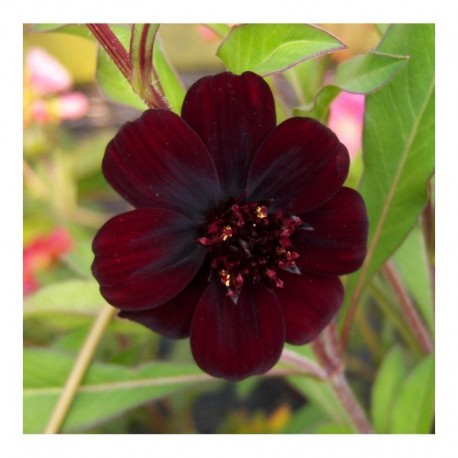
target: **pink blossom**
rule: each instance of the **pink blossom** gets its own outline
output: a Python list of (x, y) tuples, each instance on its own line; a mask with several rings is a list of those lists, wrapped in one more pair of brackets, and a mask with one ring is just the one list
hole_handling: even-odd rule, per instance
[(84, 94), (77, 92), (72, 92), (63, 95), (57, 100), (58, 106), (58, 111), (60, 119), (67, 120), (78, 119), (84, 116), (87, 112), (89, 108), (89, 103), (87, 98)]
[(362, 144), (362, 135), (364, 108), (364, 103), (365, 99), (364, 95), (345, 92), (341, 92), (336, 98), (331, 105), (328, 125), (338, 136), (340, 140), (348, 149), (351, 158), (354, 158), (360, 152)]
[(71, 87), (72, 81), (70, 74), (59, 62), (42, 49), (38, 48), (34, 48), (27, 53), (26, 62), (30, 75), (31, 85), (33, 86), (33, 90), (39, 94), (44, 95), (63, 91), (68, 89)]
[(57, 228), (47, 235), (37, 237), (23, 249), (23, 287), (24, 295), (29, 294), (39, 288), (39, 282), (36, 276), (37, 272), (50, 268), (56, 261), (59, 257), (71, 250), (73, 244), (71, 236), (65, 228)]

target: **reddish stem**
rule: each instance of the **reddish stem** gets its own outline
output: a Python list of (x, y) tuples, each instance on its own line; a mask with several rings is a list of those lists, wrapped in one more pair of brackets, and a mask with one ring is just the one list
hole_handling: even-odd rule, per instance
[(341, 350), (341, 345), (338, 339), (334, 324), (325, 329), (320, 336), (313, 341), (312, 346), (317, 357), (323, 368), (327, 371), (329, 380), (334, 391), (357, 431), (361, 433), (368, 434), (373, 433), (373, 429), (363, 409), (354, 394), (345, 376)]
[(130, 81), (132, 70), (129, 54), (107, 24), (85, 24), (96, 38), (97, 40), (117, 66), (127, 80)]
[(426, 328), (416, 310), (410, 298), (400, 280), (394, 267), (391, 262), (387, 262), (383, 268), (383, 270), (399, 302), (401, 310), (406, 321), (424, 352), (430, 354), (433, 350), (433, 344)]

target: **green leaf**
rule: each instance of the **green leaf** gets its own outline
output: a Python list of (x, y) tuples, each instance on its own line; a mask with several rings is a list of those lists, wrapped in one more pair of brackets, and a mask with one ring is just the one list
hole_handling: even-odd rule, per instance
[(326, 59), (309, 59), (294, 66), (283, 73), (292, 88), (297, 98), (300, 105), (304, 105), (312, 103), (317, 93), (322, 86), (326, 68)]
[(333, 100), (338, 96), (341, 91), (337, 86), (329, 85), (323, 87), (317, 94), (313, 103), (300, 107), (295, 108), (293, 112), (295, 116), (310, 117), (318, 120), (324, 124), (326, 124), (328, 120), (330, 112), (330, 106)]
[[(133, 90), (130, 84), (120, 71), (116, 65), (102, 48), (100, 48), (97, 64), (96, 75), (97, 80), (101, 89), (107, 97), (118, 103), (124, 104), (143, 111), (147, 108), (144, 102)], [(111, 25), (111, 29), (118, 39), (126, 49), (129, 49), (130, 39), (131, 33), (129, 28), (121, 25)]]
[(335, 85), (348, 92), (363, 94), (369, 94), (378, 90), (390, 82), (403, 67), (407, 64), (409, 57), (382, 53), (380, 52), (370, 52), (366, 54), (357, 56), (344, 62), (338, 66), (334, 82)]
[(434, 358), (432, 354), (420, 362), (401, 387), (399, 393), (393, 412), (391, 433), (406, 434), (426, 434), (430, 432), (434, 416), (434, 391), (435, 387)]
[(329, 114), (329, 107), (335, 97), (337, 97), (342, 90), (347, 92), (363, 94), (367, 95), (380, 89), (391, 81), (396, 75), (407, 63), (409, 57), (392, 55), (376, 52), (372, 52), (355, 57), (341, 64), (337, 68), (335, 77), (332, 84), (324, 86), (317, 94), (313, 103), (296, 108), (293, 113), (297, 116), (303, 116), (312, 117), (326, 124)]
[(63, 33), (73, 35), (92, 40), (94, 40), (94, 37), (86, 26), (82, 24), (36, 24), (30, 29), (34, 32), (42, 32)]
[(220, 46), (217, 53), (229, 70), (238, 74), (249, 71), (264, 75), (280, 72), (308, 59), (347, 48), (342, 42), (327, 32), (311, 25), (299, 24), (248, 24), (233, 27), (227, 37)]
[(382, 266), (410, 232), (426, 202), (427, 194), (427, 184), (434, 170), (434, 25), (426, 24), (398, 24), (391, 26), (378, 50), (382, 52), (410, 56), (409, 62), (393, 81), (381, 90), (367, 97), (363, 141), (364, 170), (360, 189), (366, 203), (369, 221), (369, 235), (367, 256), (361, 269), (349, 277), (347, 285), (347, 297), (344, 310), (351, 304), (356, 304), (366, 283), (378, 269)]
[(434, 332), (434, 314), (433, 295), (425, 242), (421, 228), (418, 224), (409, 235), (394, 255), (394, 262), (398, 271), (405, 283), (405, 285), (412, 296), (422, 316), (430, 331)]
[(375, 27), (381, 37), (386, 33), (390, 26), (390, 24), (388, 23), (382, 23), (384, 24), (378, 23), (380, 24), (375, 24)]
[(314, 434), (354, 434), (355, 432), (352, 428), (346, 425), (342, 425), (333, 423), (328, 423), (319, 426), (314, 430)]
[(306, 404), (295, 412), (294, 413), (287, 425), (279, 432), (282, 434), (296, 434), (313, 433), (318, 426), (329, 422), (328, 416), (324, 413), (320, 407), (314, 404)]
[(97, 313), (106, 303), (99, 291), (99, 286), (97, 282), (93, 280), (71, 280), (63, 282), (57, 283), (43, 288), (26, 299), (24, 303), (24, 317), (35, 316), (45, 313), (55, 313), (88, 314), (93, 315)]
[(399, 391), (401, 385), (405, 378), (406, 373), (402, 351), (399, 347), (395, 346), (385, 357), (379, 369), (372, 389), (371, 400), (371, 415), (374, 427), (377, 433), (388, 433), (390, 428), (394, 402)]
[(185, 90), (181, 81), (171, 63), (168, 59), (163, 49), (161, 41), (159, 36), (156, 36), (155, 45), (153, 51), (153, 64), (156, 70), (162, 89), (170, 107), (176, 113), (180, 114), (185, 94)]
[[(214, 381), (211, 377), (202, 373), (195, 365), (175, 364), (156, 362), (141, 366), (134, 370), (117, 365), (96, 363), (92, 364), (76, 397), (63, 426), (63, 432), (71, 432), (80, 431), (118, 416), (128, 410), (154, 400), (168, 395), (191, 384)], [(24, 353), (24, 433), (42, 433), (60, 394), (63, 385), (74, 362), (73, 358), (67, 354), (48, 350), (26, 349)]]

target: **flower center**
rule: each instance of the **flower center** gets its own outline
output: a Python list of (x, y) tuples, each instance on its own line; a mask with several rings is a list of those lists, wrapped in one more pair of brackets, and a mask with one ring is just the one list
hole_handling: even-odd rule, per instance
[(299, 217), (292, 215), (285, 215), (282, 210), (278, 210), (274, 213), (268, 213), (268, 207), (269, 203), (265, 201), (244, 203), (239, 203), (231, 198), (226, 204), (211, 213), (208, 219), (209, 223), (203, 226), (203, 236), (198, 239), (199, 243), (207, 248), (210, 256), (212, 270), (219, 276), (221, 282), (228, 288), (228, 296), (236, 303), (245, 280), (256, 284), (262, 282), (270, 288), (276, 287), (283, 288), (283, 282), (277, 275), (278, 268), (294, 273), (301, 274), (295, 262), (299, 255), (294, 249), (291, 239), (291, 235), (302, 222)]

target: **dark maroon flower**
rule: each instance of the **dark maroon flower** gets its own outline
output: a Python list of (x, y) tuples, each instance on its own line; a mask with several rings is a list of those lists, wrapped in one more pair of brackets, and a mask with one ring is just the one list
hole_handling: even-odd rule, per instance
[(124, 125), (107, 147), (103, 163), (103, 174), (115, 190), (136, 208), (132, 211), (116, 216), (104, 225), (94, 239), (93, 273), (106, 300), (121, 311), (119, 316), (136, 321), (168, 337), (179, 338), (190, 336), (191, 348), (197, 364), (210, 375), (235, 380), (266, 372), (278, 361), (285, 341), (297, 345), (306, 343), (315, 338), (334, 316), (342, 303), (343, 291), (338, 275), (349, 273), (360, 267), (366, 253), (367, 219), (364, 202), (356, 191), (342, 187), (349, 168), (349, 153), (331, 130), (311, 118), (292, 118), (276, 126), (274, 101), (270, 89), (262, 78), (249, 71), (240, 76), (224, 73), (204, 78), (196, 82), (186, 95), (181, 117), (166, 110), (148, 110), (136, 121)]

